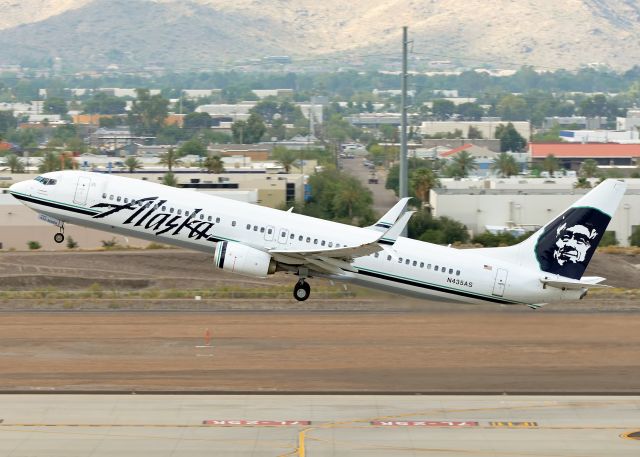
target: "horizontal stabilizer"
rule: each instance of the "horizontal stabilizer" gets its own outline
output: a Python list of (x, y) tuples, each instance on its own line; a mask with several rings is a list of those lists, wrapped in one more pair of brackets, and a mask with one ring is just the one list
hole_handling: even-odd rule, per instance
[(584, 277), (580, 280), (574, 280), (569, 278), (555, 279), (551, 279), (546, 277), (539, 279), (546, 288), (547, 286), (557, 288), (564, 290), (577, 290), (599, 288), (607, 288), (612, 287), (602, 284), (598, 284), (606, 278), (600, 277)]

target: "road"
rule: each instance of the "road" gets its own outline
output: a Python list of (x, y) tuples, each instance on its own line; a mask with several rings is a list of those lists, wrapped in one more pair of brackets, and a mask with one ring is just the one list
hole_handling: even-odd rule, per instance
[(371, 174), (371, 170), (363, 164), (363, 157), (357, 156), (355, 158), (349, 159), (340, 159), (343, 170), (356, 177), (368, 188), (372, 191), (373, 197), (373, 209), (381, 216), (396, 203), (398, 202), (398, 198), (392, 190), (385, 189), (386, 175), (386, 171), (376, 171), (379, 180), (378, 184), (368, 184), (368, 180)]

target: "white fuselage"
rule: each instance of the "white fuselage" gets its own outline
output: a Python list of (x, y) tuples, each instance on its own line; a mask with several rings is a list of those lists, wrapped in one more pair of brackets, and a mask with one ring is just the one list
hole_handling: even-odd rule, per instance
[[(64, 222), (178, 246), (212, 254), (218, 241), (236, 242), (267, 252), (271, 250), (297, 250), (357, 246), (371, 230), (203, 194), (190, 190), (173, 188), (131, 178), (77, 171), (64, 171), (42, 175), (56, 179), (56, 184), (48, 185), (35, 181), (26, 181), (13, 186), (11, 190), (13, 195), (34, 210)], [(504, 304), (540, 304), (566, 299), (578, 299), (581, 292), (542, 287), (539, 271), (485, 255), (482, 250), (450, 248), (401, 237), (392, 245), (386, 246), (378, 253), (353, 259), (354, 272), (349, 271), (330, 277), (401, 294), (474, 303), (489, 302)], [(127, 202), (138, 201), (138, 207), (126, 208)], [(140, 208), (140, 201), (149, 202)]]

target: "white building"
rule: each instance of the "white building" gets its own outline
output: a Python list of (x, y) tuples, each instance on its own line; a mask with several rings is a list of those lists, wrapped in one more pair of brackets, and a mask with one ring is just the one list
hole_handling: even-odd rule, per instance
[[(505, 126), (510, 122), (506, 121), (497, 120), (495, 121), (426, 121), (421, 123), (419, 133), (423, 135), (433, 135), (439, 133), (452, 133), (456, 130), (461, 130), (466, 135), (472, 126), (482, 132), (483, 138), (495, 139), (495, 132), (497, 127), (501, 125)], [(519, 134), (528, 140), (531, 135), (531, 126), (529, 122), (523, 121), (516, 121), (511, 123)]]
[[(430, 196), (433, 215), (437, 217), (446, 216), (459, 221), (466, 225), (474, 235), (482, 233), (489, 227), (516, 227), (531, 230), (537, 229), (561, 213), (589, 190), (587, 189), (573, 189), (574, 179), (547, 180), (541, 179), (514, 179), (507, 180), (471, 180), (444, 182), (446, 188), (432, 189)], [(627, 179), (628, 189), (608, 228), (609, 231), (613, 231), (620, 245), (628, 246), (631, 233), (640, 223), (640, 179)]]

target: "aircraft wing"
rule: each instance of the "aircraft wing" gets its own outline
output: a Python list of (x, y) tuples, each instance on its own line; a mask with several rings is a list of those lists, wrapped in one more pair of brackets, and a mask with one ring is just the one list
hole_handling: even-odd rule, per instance
[(612, 286), (601, 284), (598, 284), (606, 278), (598, 277), (584, 277), (580, 280), (576, 280), (568, 278), (555, 279), (551, 279), (547, 277), (540, 278), (540, 280), (545, 287), (547, 286), (561, 289), (574, 290), (597, 288), (608, 288)]

